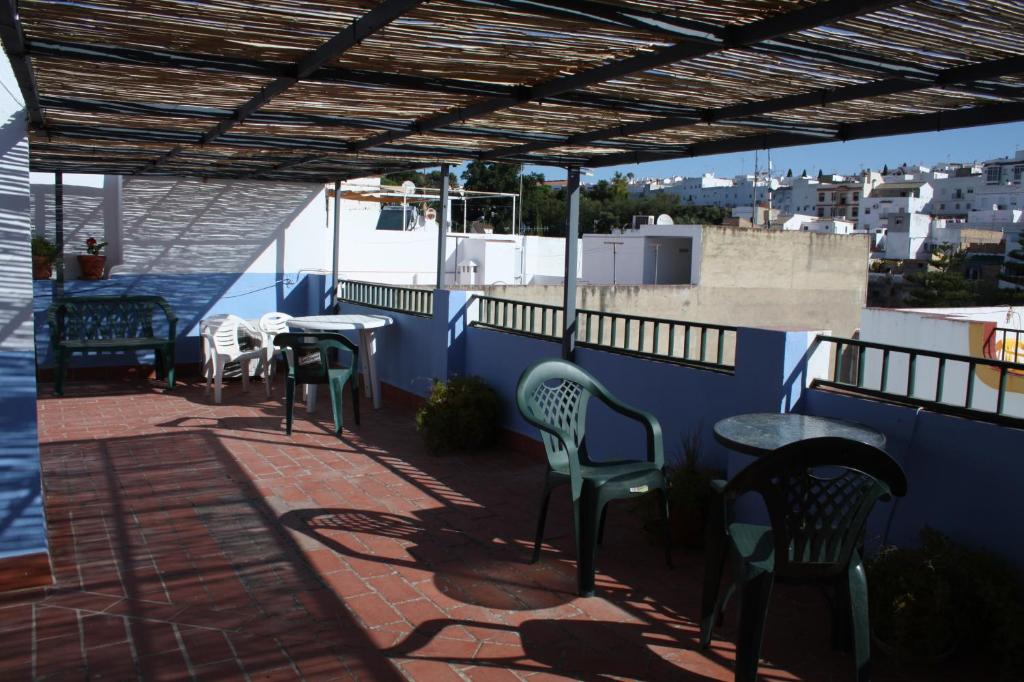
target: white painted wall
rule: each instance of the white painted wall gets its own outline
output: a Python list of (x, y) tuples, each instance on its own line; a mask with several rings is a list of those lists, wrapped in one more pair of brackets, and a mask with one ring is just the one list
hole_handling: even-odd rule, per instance
[[(1022, 316), (1019, 310), (1006, 307), (935, 309), (893, 309), (867, 308), (862, 311), (860, 339), (906, 347), (946, 352), (965, 356), (984, 357), (982, 342), (985, 337), (985, 324), (1022, 330)], [(943, 402), (962, 405), (967, 389), (968, 364), (948, 361), (943, 384)], [(931, 358), (918, 357), (915, 373), (914, 396), (931, 399), (935, 396), (939, 360)], [(886, 390), (900, 394), (906, 394), (909, 366), (909, 355), (901, 353), (891, 353)], [(882, 350), (867, 351), (865, 362), (865, 387), (881, 390)], [(980, 409), (995, 410), (997, 391), (995, 387), (977, 378), (974, 382), (974, 405)], [(1024, 417), (1024, 393), (1018, 383), (1010, 381), (1004, 405), (1005, 413)], [(988, 369), (990, 382), (996, 371)]]

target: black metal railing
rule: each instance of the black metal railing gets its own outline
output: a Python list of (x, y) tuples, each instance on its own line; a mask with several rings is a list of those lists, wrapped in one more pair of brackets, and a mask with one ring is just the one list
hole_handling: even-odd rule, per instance
[(338, 283), (338, 300), (346, 302), (422, 316), (433, 316), (433, 289), (414, 288), (341, 279)]
[(985, 342), (985, 347), (990, 348), (994, 358), (1011, 363), (1024, 364), (1024, 345), (1022, 345), (1022, 336), (1024, 336), (1024, 330), (1009, 328), (995, 327), (990, 333)]
[[(1024, 397), (1011, 409), (1007, 409), (1008, 383), (1013, 376), (1024, 378), (1024, 370), (1019, 363), (847, 338), (819, 335), (815, 342), (815, 350), (822, 344), (831, 344), (829, 379), (815, 379), (815, 386), (830, 386), (881, 398), (892, 398), (917, 405), (959, 410), (971, 414), (1024, 419)], [(979, 398), (979, 386), (984, 396)], [(959, 389), (949, 388), (955, 384)]]
[[(615, 351), (695, 364), (717, 369), (732, 369), (735, 359), (736, 327), (707, 323), (656, 318), (584, 309), (578, 309), (576, 319), (577, 343)], [(476, 295), (478, 305), (475, 325), (557, 339), (562, 335), (564, 314), (561, 306)]]

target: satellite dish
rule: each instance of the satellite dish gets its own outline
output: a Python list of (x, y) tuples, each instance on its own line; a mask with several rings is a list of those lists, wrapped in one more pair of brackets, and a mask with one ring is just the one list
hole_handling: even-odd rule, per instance
[(670, 225), (674, 224), (674, 220), (670, 215), (666, 214), (660, 214), (656, 220), (656, 225)]
[(416, 192), (416, 186), (412, 181), (406, 180), (401, 185), (401, 190), (404, 195), (410, 195)]

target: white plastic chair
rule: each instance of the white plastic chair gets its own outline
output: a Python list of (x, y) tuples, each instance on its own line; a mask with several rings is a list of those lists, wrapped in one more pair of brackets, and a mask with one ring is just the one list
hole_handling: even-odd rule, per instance
[[(249, 373), (248, 368), (250, 361), (258, 362), (258, 370), (262, 369), (266, 377), (266, 356), (264, 336), (242, 319), (234, 315), (226, 315), (219, 325), (207, 325), (202, 332), (206, 350), (204, 369), (207, 391), (213, 381), (215, 403), (221, 404), (224, 370), (225, 365), (230, 362), (238, 362), (242, 368), (241, 375), (244, 390), (248, 390)], [(241, 350), (238, 341), (238, 329), (243, 329), (258, 341), (261, 345), (250, 350)], [(267, 381), (267, 395), (270, 396), (270, 385)]]
[(275, 336), (280, 333), (285, 333), (290, 331), (287, 321), (293, 318), (289, 314), (277, 312), (271, 312), (263, 315), (259, 321), (259, 328), (264, 337), (265, 363), (266, 372), (265, 377), (268, 388), (268, 397), (273, 384), (276, 368), (275, 355), (281, 348), (274, 345), (273, 341)]

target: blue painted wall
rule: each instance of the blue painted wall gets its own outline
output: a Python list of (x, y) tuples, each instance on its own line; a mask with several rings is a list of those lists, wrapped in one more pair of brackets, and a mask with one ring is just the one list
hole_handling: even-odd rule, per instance
[(813, 389), (805, 395), (805, 413), (847, 419), (866, 424), (887, 434), (887, 449), (903, 465), (909, 480), (908, 495), (897, 503), (890, 519), (888, 514), (872, 519), (872, 527), (878, 536), (885, 535), (885, 524), (891, 523), (887, 539), (894, 544), (916, 545), (920, 528), (930, 526), (969, 546), (991, 548), (1024, 568), (1024, 547), (1020, 523), (1024, 515), (1024, 430)]
[(20, 352), (0, 352), (0, 425), (0, 431), (3, 435), (0, 447), (0, 558), (46, 551), (47, 545), (41, 488), (36, 406), (36, 388), (34, 358), (32, 351)]
[[(160, 295), (166, 299), (178, 318), (176, 360), (182, 363), (196, 363), (200, 358), (199, 320), (212, 315), (230, 313), (246, 319), (256, 319), (265, 313), (274, 311), (285, 312), (295, 316), (317, 314), (326, 310), (328, 299), (326, 282), (328, 278), (321, 274), (298, 273), (206, 273), (170, 275), (125, 275), (97, 281), (73, 280), (65, 283), (65, 295)], [(35, 286), (34, 313), (36, 336), (36, 348), (41, 366), (52, 367), (46, 311), (53, 298), (55, 281), (36, 281)], [(71, 366), (136, 364), (152, 362), (152, 352), (133, 353), (75, 354)], [(157, 312), (158, 332), (166, 334), (162, 314)]]
[(4, 245), (0, 258), (0, 559), (47, 551), (47, 540), (41, 487), (36, 402), (36, 386), (32, 331), (32, 295), (29, 208), (28, 144), (24, 111), (16, 111), (0, 127), (0, 240)]

